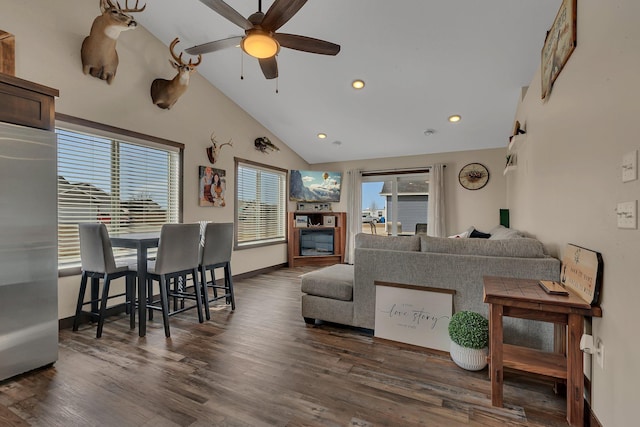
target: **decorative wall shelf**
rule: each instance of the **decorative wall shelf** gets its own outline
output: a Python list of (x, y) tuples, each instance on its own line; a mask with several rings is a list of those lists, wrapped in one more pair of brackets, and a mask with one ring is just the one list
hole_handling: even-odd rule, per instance
[(503, 175), (505, 175), (509, 172), (514, 170), (517, 169), (517, 165), (513, 164), (514, 165), (507, 165), (504, 170), (503, 173)]
[(508, 151), (511, 152), (517, 152), (520, 147), (526, 140), (526, 134), (520, 134), (516, 135), (513, 135), (510, 140), (508, 147)]

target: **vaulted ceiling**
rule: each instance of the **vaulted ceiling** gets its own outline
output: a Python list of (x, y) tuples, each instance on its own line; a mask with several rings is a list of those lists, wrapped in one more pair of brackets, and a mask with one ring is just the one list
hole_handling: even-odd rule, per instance
[[(562, 0), (310, 0), (278, 31), (331, 41), (342, 46), (338, 56), (318, 55), (282, 48), (278, 55), (279, 79), (265, 80), (257, 60), (234, 47), (204, 55), (199, 73), (311, 164), (326, 162), (505, 147), (514, 122), (515, 111), (522, 87), (529, 85), (540, 63), (540, 53), (546, 33), (555, 17)], [(243, 30), (219, 15), (198, 0), (148, 0), (146, 10), (135, 17), (140, 23), (168, 46), (175, 37), (179, 37), (181, 49), (216, 40), (244, 34)], [(258, 10), (258, 0), (224, 0), (245, 18)], [(354, 79), (364, 79), (366, 87), (358, 91), (350, 87)], [(455, 124), (449, 123), (447, 117), (458, 113), (463, 119)], [(266, 12), (273, 2), (266, 0), (261, 8)], [(318, 133), (326, 133), (327, 139), (318, 139)]]

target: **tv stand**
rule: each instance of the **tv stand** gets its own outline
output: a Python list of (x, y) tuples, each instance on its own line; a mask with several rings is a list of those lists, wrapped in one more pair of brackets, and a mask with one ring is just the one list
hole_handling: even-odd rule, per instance
[[(307, 265), (322, 266), (344, 263), (344, 257), (346, 237), (346, 213), (342, 212), (322, 211), (296, 211), (288, 213), (288, 267), (309, 266)], [(333, 241), (332, 250), (324, 254), (302, 255), (300, 241), (301, 230), (305, 230), (306, 234), (317, 232), (324, 235), (331, 231), (333, 235)], [(296, 219), (301, 224), (308, 225), (305, 227), (296, 227)], [(329, 224), (330, 220), (331, 216), (333, 219), (333, 225)], [(303, 221), (305, 216), (308, 221)]]

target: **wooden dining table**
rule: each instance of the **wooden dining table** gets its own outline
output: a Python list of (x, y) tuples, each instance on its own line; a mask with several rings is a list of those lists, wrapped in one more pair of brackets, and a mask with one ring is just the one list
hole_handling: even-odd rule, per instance
[(137, 253), (137, 280), (139, 336), (144, 337), (146, 333), (147, 288), (146, 283), (148, 256), (148, 249), (158, 247), (160, 235), (159, 230), (158, 232), (138, 233), (123, 234), (116, 236), (112, 236), (110, 239), (113, 247), (136, 249)]

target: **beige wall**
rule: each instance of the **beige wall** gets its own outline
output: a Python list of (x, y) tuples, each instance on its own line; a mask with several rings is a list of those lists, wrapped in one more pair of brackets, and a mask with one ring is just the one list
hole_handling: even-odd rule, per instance
[(592, 378), (593, 393), (592, 406), (600, 422), (606, 426), (632, 425), (637, 413), (637, 386), (640, 381), (640, 369), (638, 362), (640, 342), (631, 329), (640, 324), (636, 314), (640, 300), (640, 230), (617, 229), (616, 206), (618, 202), (638, 200), (640, 196), (640, 180), (624, 183), (621, 179), (622, 155), (640, 148), (638, 128), (640, 85), (638, 81), (640, 65), (640, 3), (636, 0), (620, 0), (605, 2), (593, 0), (580, 0), (577, 11), (578, 46), (559, 76), (548, 101), (543, 103), (540, 98), (539, 74), (535, 77), (523, 102), (518, 108), (517, 119), (527, 124), (527, 138), (518, 154), (518, 168), (507, 177), (507, 199), (514, 227), (526, 230), (536, 235), (559, 255), (568, 242), (601, 252), (604, 260), (604, 276), (601, 301), (603, 317), (592, 322), (594, 339), (601, 339), (605, 347), (604, 370), (588, 358), (587, 372)]
[[(340, 171), (346, 172), (351, 169), (361, 169), (365, 171), (401, 168), (424, 167), (439, 163), (445, 164), (445, 192), (446, 226), (448, 235), (459, 233), (474, 225), (478, 230), (487, 232), (499, 223), (499, 209), (506, 207), (505, 193), (506, 187), (506, 181), (503, 173), (505, 162), (505, 149), (466, 151), (404, 157), (318, 164), (314, 164), (310, 167), (315, 170)], [(479, 190), (466, 190), (458, 183), (458, 173), (463, 166), (473, 162), (482, 163), (489, 169), (490, 178), (486, 186)], [(332, 206), (335, 211), (347, 211), (348, 190), (346, 188), (341, 195), (341, 202)], [(508, 140), (505, 135), (505, 147)]]
[[(28, 0), (3, 0), (1, 4), (2, 16), (0, 27), (16, 36), (16, 76), (34, 82), (59, 89), (60, 96), (56, 103), (56, 110), (62, 113), (105, 124), (179, 142), (185, 144), (184, 165), (184, 221), (211, 220), (220, 222), (233, 221), (234, 167), (234, 156), (252, 160), (287, 169), (303, 169), (309, 167), (302, 159), (224, 95), (197, 74), (193, 75), (189, 89), (171, 110), (163, 110), (152, 104), (149, 92), (151, 83), (156, 77), (173, 78), (175, 71), (169, 64), (169, 49), (142, 27), (122, 33), (116, 45), (120, 60), (116, 78), (111, 85), (82, 73), (80, 49), (83, 39), (87, 36), (93, 20), (99, 13), (98, 1), (72, 0), (44, 1)], [(198, 206), (198, 166), (208, 164), (205, 148), (210, 145), (210, 134), (215, 131), (219, 141), (225, 142), (232, 138), (235, 145), (223, 149), (215, 167), (226, 170), (229, 202), (225, 208), (206, 208)], [(232, 266), (234, 275), (286, 262), (286, 244), (273, 247), (238, 251), (233, 253)], [(80, 277), (70, 277), (59, 280), (59, 318), (72, 316)], [(254, 149), (253, 141), (260, 136), (268, 136), (281, 150), (266, 155)]]

